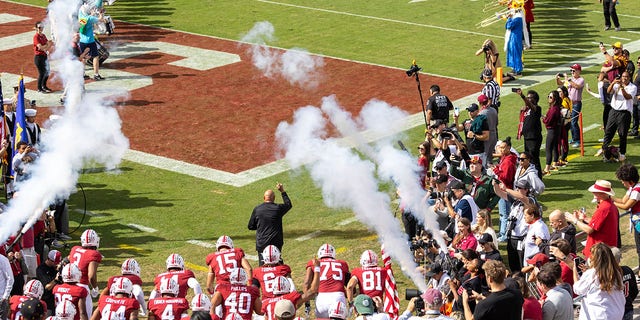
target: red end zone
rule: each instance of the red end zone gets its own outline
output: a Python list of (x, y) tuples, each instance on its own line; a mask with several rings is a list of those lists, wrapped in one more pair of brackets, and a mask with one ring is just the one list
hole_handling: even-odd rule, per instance
[[(164, 52), (151, 52), (112, 62), (106, 61), (103, 68), (120, 70), (150, 77), (153, 81), (152, 85), (131, 91), (130, 99), (123, 102), (119, 110), (123, 123), (124, 134), (130, 139), (132, 149), (224, 171), (237, 173), (275, 160), (275, 129), (280, 121), (290, 121), (295, 110), (306, 105), (320, 105), (321, 97), (334, 94), (343, 108), (356, 115), (363, 105), (374, 97), (412, 113), (422, 112), (415, 82), (400, 70), (329, 58), (324, 58), (325, 65), (320, 71), (323, 79), (315, 90), (309, 91), (290, 85), (286, 80), (279, 78), (271, 79), (264, 76), (253, 66), (244, 46), (240, 46), (238, 42), (120, 22), (116, 22), (116, 34), (101, 39), (105, 45), (117, 45), (110, 51), (114, 56), (121, 44), (135, 42), (161, 42), (237, 54), (242, 60), (238, 62), (202, 71), (168, 64), (185, 58)], [(35, 22), (45, 17), (45, 10), (38, 8), (0, 1), (0, 12), (29, 17), (33, 19), (3, 24), (1, 37), (32, 31)], [(0, 59), (1, 71), (19, 74), (22, 66), (26, 77), (38, 78), (33, 61), (33, 50), (30, 45), (1, 52)], [(440, 85), (442, 92), (454, 100), (480, 91), (482, 85), (423, 74), (421, 80), (426, 101), (429, 86), (434, 83)], [(103, 82), (118, 86), (118, 78)], [(61, 89), (59, 84), (52, 84), (53, 89)], [(28, 89), (35, 90), (35, 84), (30, 83)]]

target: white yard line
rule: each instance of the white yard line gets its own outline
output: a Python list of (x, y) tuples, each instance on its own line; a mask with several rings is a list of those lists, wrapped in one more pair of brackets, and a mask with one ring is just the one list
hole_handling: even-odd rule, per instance
[[(104, 217), (104, 215), (96, 213), (94, 213), (90, 211), (86, 211), (86, 216), (87, 215), (93, 217)], [(73, 211), (82, 214), (84, 214), (85, 212), (85, 210), (81, 209), (76, 209)]]
[(137, 224), (127, 224), (128, 227), (139, 230), (144, 232), (153, 233), (157, 232), (158, 230), (152, 228)]
[(312, 239), (322, 234), (322, 231), (318, 230), (316, 231), (315, 231), (306, 235), (299, 237), (294, 240), (298, 241), (304, 241)]
[(207, 248), (215, 248), (215, 244), (212, 243), (199, 240), (187, 240), (186, 242), (190, 244), (191, 244)]

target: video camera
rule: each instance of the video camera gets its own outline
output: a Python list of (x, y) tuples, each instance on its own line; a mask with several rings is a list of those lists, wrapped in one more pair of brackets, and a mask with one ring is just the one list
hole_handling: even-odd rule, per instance
[(405, 298), (406, 300), (410, 300), (416, 297), (418, 298), (415, 303), (415, 307), (416, 315), (420, 317), (424, 315), (425, 313), (425, 305), (424, 301), (421, 296), (422, 294), (421, 290), (415, 289), (411, 289), (407, 288), (406, 290), (405, 288)]
[(412, 76), (421, 70), (423, 69), (416, 64), (413, 64), (406, 72), (407, 76), (410, 77)]

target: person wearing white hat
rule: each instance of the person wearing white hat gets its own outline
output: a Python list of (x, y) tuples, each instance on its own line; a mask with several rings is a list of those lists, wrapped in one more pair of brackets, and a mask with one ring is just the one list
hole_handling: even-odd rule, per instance
[(31, 145), (35, 145), (39, 143), (41, 130), (40, 126), (36, 122), (37, 109), (26, 109), (25, 112), (26, 120), (27, 138), (27, 142)]
[(615, 195), (610, 182), (605, 180), (598, 180), (587, 190), (593, 193), (594, 197), (597, 201), (598, 205), (591, 218), (587, 218), (585, 212), (581, 210), (574, 210), (573, 214), (566, 212), (565, 215), (566, 219), (587, 234), (587, 241), (582, 253), (587, 259), (590, 255), (590, 249), (595, 243), (603, 242), (612, 247), (617, 247), (619, 244), (619, 227), (618, 222), (619, 216), (617, 207), (614, 205), (612, 197)]

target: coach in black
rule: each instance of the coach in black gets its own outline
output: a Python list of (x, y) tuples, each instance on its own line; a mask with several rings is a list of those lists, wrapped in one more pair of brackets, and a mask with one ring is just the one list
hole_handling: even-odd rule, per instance
[(266, 190), (264, 194), (264, 202), (254, 208), (248, 224), (248, 230), (256, 230), (256, 248), (259, 258), (259, 266), (263, 265), (262, 251), (269, 245), (274, 245), (282, 252), (283, 240), (283, 235), (282, 218), (292, 207), (291, 202), (281, 183), (277, 183), (276, 188), (281, 194), (283, 199), (284, 204), (278, 204), (274, 203), (275, 199), (275, 194), (273, 190)]

